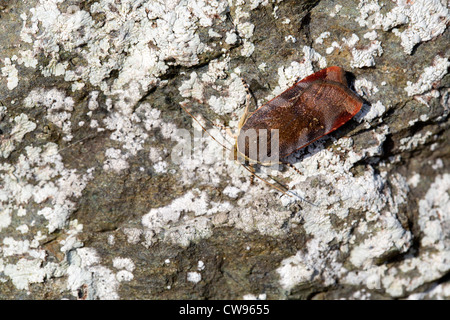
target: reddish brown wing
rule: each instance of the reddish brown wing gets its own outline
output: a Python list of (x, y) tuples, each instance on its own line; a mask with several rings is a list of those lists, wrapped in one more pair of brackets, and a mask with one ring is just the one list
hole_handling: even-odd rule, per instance
[[(249, 146), (258, 142), (245, 139), (245, 134), (248, 129), (258, 130), (263, 129), (269, 130), (274, 129), (279, 129), (279, 143), (278, 158), (283, 158), (295, 151), (302, 148), (323, 136), (335, 130), (353, 117), (360, 109), (363, 101), (347, 87), (343, 70), (338, 67), (331, 67), (320, 71), (298, 82), (293, 86), (254, 112), (247, 120), (242, 128), (238, 137), (238, 145), (245, 146), (245, 150), (238, 148), (240, 152), (253, 160), (263, 162), (261, 158), (255, 159), (248, 154)], [(267, 143), (270, 149), (271, 142), (269, 133)], [(274, 156), (274, 153), (267, 156)]]
[(311, 83), (317, 80), (324, 80), (338, 82), (346, 86), (348, 85), (347, 82), (345, 75), (345, 70), (340, 67), (336, 66), (332, 66), (321, 70), (311, 75), (306, 77), (295, 84), (294, 86), (304, 82), (309, 83)]

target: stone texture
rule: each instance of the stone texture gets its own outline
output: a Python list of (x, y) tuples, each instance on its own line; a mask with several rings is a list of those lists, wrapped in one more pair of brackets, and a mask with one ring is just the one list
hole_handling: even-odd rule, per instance
[[(449, 62), (448, 3), (444, 0), (388, 1), (370, 0), (326, 1), (237, 1), (233, 0), (113, 1), (46, 0), (42, 1), (0, 1), (0, 282), (0, 299), (239, 299), (256, 297), (271, 299), (381, 299), (400, 298), (423, 299), (449, 298), (450, 235)], [(287, 158), (302, 174), (286, 167), (277, 172), (257, 167), (257, 174), (271, 181), (271, 176), (288, 187), (300, 197), (284, 195), (258, 179), (251, 185), (249, 173), (231, 160), (218, 141), (234, 143), (222, 126), (235, 131), (245, 103), (245, 90), (239, 77), (246, 80), (259, 106), (281, 92), (298, 79), (330, 65), (338, 65), (349, 71), (353, 89), (366, 100), (361, 113), (339, 130)], [(216, 140), (205, 134), (181, 106), (202, 122)]]

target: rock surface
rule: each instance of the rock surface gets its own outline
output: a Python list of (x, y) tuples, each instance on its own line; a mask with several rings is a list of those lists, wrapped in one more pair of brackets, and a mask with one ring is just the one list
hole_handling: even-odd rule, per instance
[[(341, 0), (270, 1), (266, 0), (103, 0), (91, 1), (65, 0), (16, 1), (0, 1), (0, 299), (329, 299), (450, 298), (450, 192), (449, 96), (449, 13), (447, 0)], [(366, 100), (361, 112), (337, 131), (287, 158), (302, 174), (286, 167), (278, 171), (256, 168), (259, 176), (280, 181), (304, 200), (281, 193), (256, 178), (252, 185), (249, 173), (224, 153), (220, 141), (232, 148), (224, 125), (235, 131), (247, 97), (240, 77), (246, 80), (259, 106), (283, 91), (296, 80), (331, 65), (340, 65), (352, 76), (353, 89)], [(207, 135), (181, 107), (185, 106), (216, 140)]]

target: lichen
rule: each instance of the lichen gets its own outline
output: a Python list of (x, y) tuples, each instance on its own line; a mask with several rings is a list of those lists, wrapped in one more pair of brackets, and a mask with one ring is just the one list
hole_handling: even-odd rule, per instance
[[(377, 0), (360, 0), (358, 7), (361, 13), (357, 20), (361, 26), (366, 26), (372, 29), (381, 29), (385, 31), (391, 31), (400, 38), (405, 53), (411, 54), (414, 47), (419, 43), (430, 40), (443, 33), (449, 20), (448, 9), (440, 0), (418, 0), (411, 2), (401, 0), (395, 1), (397, 5), (390, 11), (385, 14), (381, 13), (382, 4), (381, 6)], [(402, 32), (395, 27), (406, 26)]]
[[(325, 287), (337, 284), (363, 286), (352, 296), (359, 298), (371, 296), (366, 290), (377, 290), (394, 297), (408, 295), (427, 282), (435, 281), (448, 272), (448, 174), (439, 175), (417, 207), (421, 250), (415, 257), (412, 231), (400, 222), (401, 207), (409, 202), (410, 189), (421, 185), (424, 177), (416, 172), (410, 177), (388, 171), (392, 163), (384, 157), (385, 145), (393, 131), (383, 120), (394, 104), (381, 94), (389, 84), (370, 74), (388, 52), (385, 33), (400, 42), (406, 57), (421, 42), (433, 40), (445, 31), (449, 11), (438, 1), (394, 2), (391, 10), (384, 14), (378, 0), (360, 0), (357, 12), (341, 5), (326, 8), (327, 19), (344, 18), (361, 26), (360, 30), (342, 35), (341, 30), (320, 30), (317, 39), (302, 39), (302, 33), (293, 33), (294, 18), (283, 17), (280, 2), (271, 9), (269, 1), (171, 1), (103, 0), (86, 3), (45, 0), (21, 14), (20, 47), (10, 56), (2, 56), (1, 75), (7, 90), (15, 94), (27, 80), (18, 73), (22, 68), (34, 70), (37, 78), (30, 91), (10, 103), (13, 108), (0, 106), (0, 119), (8, 123), (1, 137), (0, 190), (0, 282), (10, 281), (19, 290), (30, 290), (30, 285), (64, 277), (65, 289), (76, 298), (118, 299), (120, 287), (140, 276), (142, 265), (132, 259), (134, 250), (151, 255), (156, 245), (195, 248), (196, 243), (210, 239), (218, 229), (280, 241), (298, 234), (306, 236), (301, 249), (290, 249), (264, 272), (279, 275), (278, 285), (287, 293), (298, 285), (318, 283)], [(268, 181), (279, 180), (289, 188), (290, 193), (282, 193), (257, 178), (251, 183), (250, 173), (234, 161), (223, 147), (231, 149), (234, 142), (228, 131), (235, 131), (246, 102), (246, 91), (240, 77), (266, 87), (256, 104), (261, 105), (285, 90), (297, 80), (339, 61), (343, 56), (355, 73), (355, 90), (370, 102), (355, 118), (355, 124), (366, 129), (342, 138), (341, 132), (319, 140), (286, 159), (301, 172), (258, 167), (256, 175)], [(118, 177), (125, 177), (124, 187), (133, 194), (140, 178), (153, 189), (145, 208), (136, 207), (106, 236), (99, 235), (86, 246), (84, 239), (95, 232), (84, 233), (82, 224), (75, 219), (84, 192), (100, 185), (113, 189), (118, 186), (107, 184)], [(252, 21), (253, 14), (270, 9), (271, 17), (289, 31), (280, 33), (281, 42), (289, 46), (301, 44), (296, 50), (296, 61), (284, 61), (284, 48), (277, 64), (272, 65), (260, 51), (261, 33), (259, 21)], [(439, 55), (405, 87), (406, 95), (426, 99), (446, 98), (436, 90), (449, 69), (448, 57)], [(205, 134), (196, 121), (192, 120), (193, 131), (184, 132), (178, 115), (171, 111), (179, 103), (188, 108), (196, 105), (196, 119), (203, 124), (207, 123), (201, 111), (218, 116), (213, 122), (216, 126)], [(63, 151), (102, 135), (92, 163), (84, 163), (82, 168), (63, 156)], [(202, 284), (211, 265), (203, 259), (180, 271), (191, 285)], [(409, 152), (429, 142), (434, 133), (422, 131), (399, 140), (399, 152)], [(43, 122), (54, 124), (62, 140), (45, 141)], [(266, 292), (245, 290), (243, 297), (265, 299)], [(427, 294), (431, 296), (448, 294), (446, 285), (438, 285)], [(388, 266), (384, 261), (394, 255), (405, 255), (405, 259)], [(435, 121), (431, 116), (422, 115), (409, 126)], [(168, 93), (162, 107), (152, 90)], [(445, 170), (443, 160), (430, 162), (432, 170)], [(250, 59), (259, 72), (258, 76), (247, 75)], [(102, 245), (121, 250), (104, 257)], [(75, 139), (76, 133), (89, 131), (87, 138)], [(159, 190), (169, 185), (178, 191)], [(36, 130), (36, 140), (26, 140)], [(167, 267), (177, 258), (165, 259)], [(63, 85), (54, 85), (57, 76)], [(159, 192), (164, 201), (155, 200)]]
[(418, 81), (415, 84), (408, 80), (405, 90), (408, 94), (410, 96), (421, 94), (432, 89), (433, 85), (444, 77), (447, 73), (450, 63), (449, 59), (438, 55), (435, 57), (431, 66), (425, 68), (420, 74)]

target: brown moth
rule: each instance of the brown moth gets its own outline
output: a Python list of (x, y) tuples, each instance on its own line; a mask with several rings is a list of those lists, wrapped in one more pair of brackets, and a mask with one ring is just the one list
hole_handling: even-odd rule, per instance
[[(236, 139), (235, 148), (235, 156), (248, 162), (269, 165), (274, 164), (267, 159), (282, 159), (342, 126), (361, 110), (363, 102), (359, 96), (349, 89), (344, 70), (336, 65), (317, 72), (297, 82), (291, 87), (259, 108), (247, 117), (248, 111), (248, 105), (239, 125), (239, 133)], [(273, 130), (277, 132), (278, 148), (268, 148), (268, 155), (261, 155), (259, 151), (261, 142), (265, 142), (267, 146), (272, 146)], [(252, 135), (246, 134), (250, 131), (257, 133)], [(252, 147), (258, 151), (251, 154)], [(263, 136), (261, 132), (267, 133)]]

